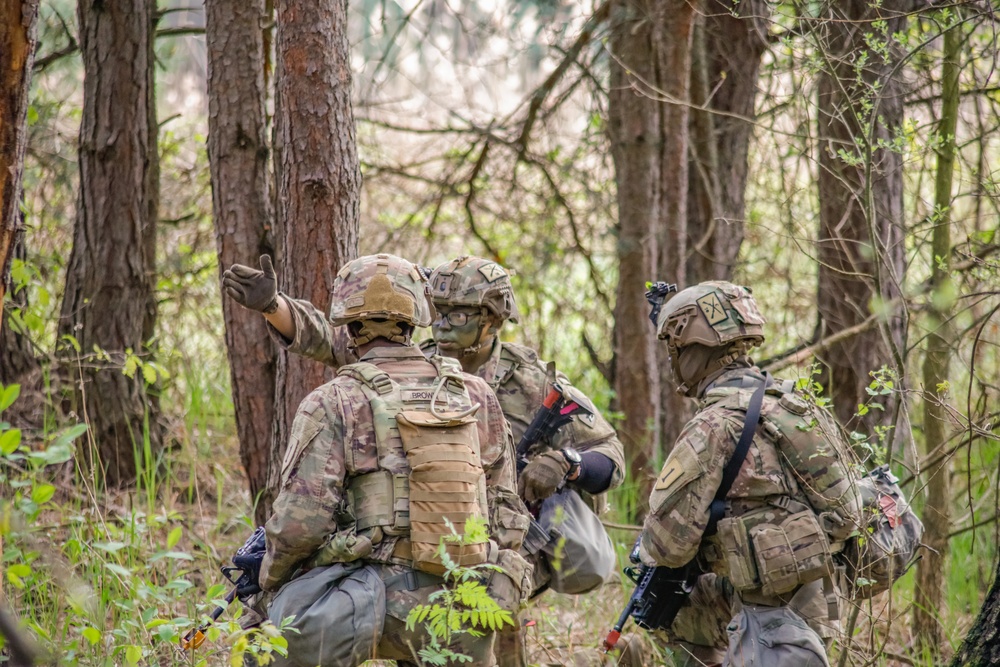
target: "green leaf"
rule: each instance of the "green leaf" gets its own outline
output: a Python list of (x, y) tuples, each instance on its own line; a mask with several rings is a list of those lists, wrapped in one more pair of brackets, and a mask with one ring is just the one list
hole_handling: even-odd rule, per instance
[(163, 552), (159, 552), (155, 554), (150, 558), (150, 562), (154, 562), (166, 558), (166, 559), (179, 560), (193, 561), (194, 559), (191, 555), (185, 552), (173, 551), (167, 551)]
[(100, 641), (102, 637), (101, 631), (93, 627), (87, 627), (82, 631), (83, 636), (91, 646), (97, 645)]
[(156, 383), (157, 375), (156, 370), (150, 365), (143, 365), (141, 370), (145, 383), (149, 385)]
[(32, 489), (32, 501), (39, 505), (41, 505), (49, 501), (53, 496), (55, 492), (55, 487), (47, 484), (43, 484), (37, 486)]
[(139, 360), (135, 355), (129, 355), (126, 359), (122, 371), (123, 374), (130, 378), (134, 377), (134, 375), (137, 369)]
[(182, 528), (178, 526), (171, 530), (168, 536), (167, 541), (167, 545), (168, 549), (172, 549), (179, 541), (182, 535)]
[(142, 651), (140, 647), (135, 645), (131, 645), (126, 648), (125, 654), (128, 664), (135, 665), (142, 659)]
[(110, 542), (95, 542), (92, 546), (98, 549), (112, 553), (119, 551), (127, 546), (125, 543), (117, 541), (112, 541)]
[(4, 388), (2, 392), (0, 392), (0, 411), (7, 409), (18, 397), (20, 393), (20, 385), (16, 384), (12, 384)]
[(120, 565), (113, 563), (105, 563), (104, 567), (114, 573), (121, 577), (125, 580), (129, 580), (132, 576), (132, 572), (126, 568)]
[(21, 441), (21, 431), (18, 429), (11, 429), (0, 434), (0, 452), (4, 455), (9, 455), (16, 451)]

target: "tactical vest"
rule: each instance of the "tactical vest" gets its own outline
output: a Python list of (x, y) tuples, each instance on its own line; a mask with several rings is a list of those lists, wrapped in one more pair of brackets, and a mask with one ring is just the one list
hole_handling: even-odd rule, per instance
[[(768, 389), (768, 395), (779, 400), (765, 400), (759, 433), (769, 443), (771, 451), (757, 450), (767, 470), (760, 471), (758, 493), (741, 497), (738, 477), (730, 494), (731, 515), (719, 522), (719, 541), (726, 565), (726, 573), (738, 591), (760, 589), (767, 596), (783, 594), (817, 579), (832, 577), (836, 566), (832, 555), (843, 547), (843, 542), (860, 523), (860, 503), (850, 467), (852, 456), (836, 424), (826, 412), (791, 392), (790, 384)], [(741, 389), (715, 404), (729, 410), (745, 412), (752, 392)]]
[[(347, 502), (354, 517), (358, 534), (378, 527), (387, 536), (409, 537), (414, 568), (438, 574), (445, 571), (438, 550), (442, 541), (449, 557), (459, 565), (470, 566), (486, 562), (488, 541), (484, 534), (480, 542), (463, 545), (450, 541), (452, 529), (462, 536), (467, 518), (476, 517), (488, 522), (485, 474), (483, 470), (475, 414), (479, 404), (473, 407), (457, 361), (435, 356), (430, 359), (438, 371), (437, 377), (411, 377), (397, 381), (374, 364), (361, 362), (341, 367), (338, 374), (352, 377), (360, 383), (371, 408), (377, 452), (378, 470), (355, 475), (347, 482)], [(406, 459), (407, 465), (400, 465), (400, 459)], [(393, 472), (407, 468), (407, 473)]]

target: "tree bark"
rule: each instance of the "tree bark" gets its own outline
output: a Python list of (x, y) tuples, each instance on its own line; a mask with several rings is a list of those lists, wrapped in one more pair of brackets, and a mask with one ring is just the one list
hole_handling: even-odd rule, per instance
[(660, 279), (684, 285), (686, 252), (687, 137), (691, 32), (698, 3), (685, 1), (621, 0), (611, 6), (611, 86), (609, 102), (609, 129), (618, 190), (619, 237), (618, 242), (619, 279), (615, 317), (615, 390), (625, 418), (619, 431), (627, 450), (631, 477), (637, 485), (638, 515), (643, 515), (655, 472), (658, 443), (668, 449), (682, 426), (683, 401), (674, 393), (664, 352), (648, 319), (649, 308), (643, 296), (645, 281)]
[[(39, 365), (26, 336), (16, 333), (11, 327), (10, 317), (4, 317), (5, 294), (9, 289), (12, 260), (24, 255), (24, 228), (21, 207), (24, 158), (27, 141), (26, 119), (35, 46), (39, 3), (35, 0), (3, 0), (0, 6), (0, 53), (9, 55), (0, 74), (0, 384), (22, 384), (22, 398), (5, 413), (7, 420), (17, 424), (25, 424), (25, 418), (37, 417), (38, 396), (35, 391), (25, 391), (40, 384)], [(24, 306), (26, 294), (12, 294), (14, 302)]]
[(155, 323), (154, 276), (156, 214), (158, 206), (158, 161), (154, 98), (152, 37), (155, 4), (153, 0), (81, 0), (78, 6), (80, 43), (84, 69), (84, 100), (79, 142), (80, 187), (75, 228), (59, 329), (60, 336), (72, 336), (79, 344), (78, 355), (66, 361), (73, 379), (75, 407), (90, 425), (93, 447), (85, 449), (88, 464), (100, 463), (107, 485), (122, 485), (135, 479), (138, 464), (151, 465), (144, 452), (147, 446), (154, 453), (159, 444), (155, 402), (148, 396), (141, 372), (128, 378), (122, 371), (128, 351), (141, 355)]
[[(269, 171), (269, 153), (266, 137), (263, 16), (265, 10), (263, 0), (206, 0), (206, 29), (209, 107), (208, 151), (211, 173), (214, 218), (220, 272), (235, 263), (254, 264), (261, 254), (274, 254), (272, 230), (273, 211)], [(271, 443), (275, 411), (275, 349), (268, 335), (264, 318), (223, 296), (222, 303), (233, 401), (242, 463), (247, 475), (252, 499), (267, 488)], [(265, 507), (256, 505), (257, 523), (266, 521)]]
[(966, 637), (960, 649), (955, 655), (951, 663), (951, 667), (988, 667), (1000, 664), (1000, 567), (991, 588), (973, 626)]
[[(819, 75), (818, 114), (819, 160), (818, 188), (820, 208), (817, 340), (864, 322), (875, 307), (899, 297), (905, 268), (902, 171), (901, 154), (877, 146), (880, 141), (892, 142), (903, 122), (902, 80), (892, 72), (895, 62), (867, 47), (866, 34), (887, 40), (889, 52), (896, 53), (891, 35), (904, 27), (905, 17), (896, 6), (899, 2), (871, 3), (866, 0), (852, 0), (827, 4), (829, 14), (819, 30), (821, 52), (827, 63)], [(855, 416), (859, 404), (867, 401), (866, 387), (872, 382), (868, 373), (885, 365), (901, 374), (898, 352), (903, 346), (903, 309), (895, 308), (885, 314), (879, 326), (835, 345), (821, 359), (826, 368), (824, 378), (838, 419), (852, 429), (873, 432), (875, 427), (892, 421), (895, 411), (892, 399), (883, 411), (871, 410), (859, 425)], [(868, 60), (859, 73), (856, 69), (861, 51), (868, 51)]]
[[(659, 279), (677, 283), (682, 290), (689, 282), (686, 273), (688, 258), (688, 185), (690, 101), (692, 54), (692, 41), (696, 16), (703, 12), (702, 2), (695, 0), (673, 0), (658, 3), (656, 34), (657, 56), (662, 94), (660, 125), (661, 134), (659, 208), (660, 217), (654, 223), (658, 232), (657, 270)], [(660, 440), (663, 453), (670, 450), (691, 415), (690, 401), (677, 394), (666, 347), (659, 344), (657, 365), (660, 375)]]
[[(361, 175), (357, 152), (351, 93), (350, 53), (347, 38), (347, 0), (288, 0), (277, 7), (275, 148), (278, 191), (278, 231), (281, 285), (290, 293), (318, 305), (329, 304), (333, 281), (339, 269), (357, 255)], [(272, 495), (278, 488), (280, 467), (295, 410), (307, 393), (324, 382), (329, 370), (306, 358), (280, 353), (276, 381), (276, 417), (269, 488)], [(268, 507), (274, 495), (265, 499)]]
[(10, 275), (10, 265), (18, 232), (24, 227), (20, 209), (24, 156), (26, 145), (26, 118), (31, 74), (34, 55), (39, 0), (1, 0), (0, 5), (0, 54), (4, 54), (4, 65), (0, 70), (0, 324), (3, 319), (4, 300)]
[(639, 514), (643, 513), (651, 487), (652, 466), (659, 425), (659, 382), (655, 333), (648, 320), (649, 310), (643, 295), (645, 282), (655, 279), (656, 241), (653, 222), (659, 218), (657, 189), (660, 179), (659, 149), (660, 143), (660, 104), (647, 92), (651, 83), (657, 80), (657, 68), (653, 58), (653, 25), (648, 16), (649, 9), (656, 1), (615, 0), (611, 9), (611, 61), (608, 128), (616, 174), (618, 210), (618, 248), (619, 277), (615, 311), (615, 386), (617, 405), (625, 417), (617, 429), (626, 451), (630, 478), (637, 486), (636, 500)]
[[(924, 391), (929, 394), (923, 400), (923, 421), (926, 455), (943, 448), (952, 425), (944, 403), (945, 397), (937, 388), (949, 380), (952, 335), (949, 320), (957, 295), (950, 273), (953, 175), (955, 158), (955, 135), (958, 117), (960, 63), (963, 35), (960, 23), (945, 32), (942, 68), (942, 106), (938, 129), (937, 168), (935, 186), (935, 210), (940, 213), (934, 227), (932, 245), (931, 297), (928, 309), (927, 349), (923, 367)], [(924, 541), (928, 548), (916, 569), (915, 594), (913, 609), (913, 636), (935, 655), (939, 650), (944, 633), (939, 620), (942, 607), (948, 536), (951, 529), (951, 507), (950, 458), (946, 457), (941, 462), (922, 471), (926, 477), (926, 500), (922, 517), (925, 528)]]
[(687, 277), (692, 284), (708, 280), (730, 280), (743, 238), (749, 146), (752, 135), (761, 58), (767, 47), (769, 5), (761, 0), (742, 0), (734, 9), (731, 3), (720, 0), (708, 0), (703, 18), (696, 24), (692, 52), (691, 100), (694, 107), (707, 107), (707, 111), (692, 107), (691, 116), (687, 209), (688, 245)]

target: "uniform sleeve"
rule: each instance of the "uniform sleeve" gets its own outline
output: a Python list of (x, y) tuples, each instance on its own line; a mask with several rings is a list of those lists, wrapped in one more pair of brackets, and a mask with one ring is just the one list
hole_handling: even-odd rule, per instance
[[(618, 487), (623, 482), (625, 466), (623, 446), (611, 425), (594, 406), (594, 417), (577, 417), (558, 432), (552, 441), (552, 447), (559, 449), (571, 447), (579, 452), (594, 452), (602, 454), (610, 460), (615, 468), (608, 489)], [(559, 372), (557, 378), (560, 384), (569, 385), (569, 380)], [(592, 407), (594, 402), (587, 397)]]
[(655, 482), (649, 501), (649, 513), (646, 517), (641, 538), (640, 556), (647, 565), (680, 567), (691, 561), (697, 553), (709, 518), (709, 507), (721, 483), (725, 463), (732, 454), (734, 446), (725, 421), (696, 417), (683, 430)]
[(266, 590), (275, 590), (290, 578), (298, 564), (322, 545), (328, 535), (336, 530), (335, 513), (344, 496), (345, 464), (344, 442), (345, 434), (343, 415), (335, 388), (327, 385), (310, 394), (300, 405), (293, 423), (289, 444), (282, 465), (280, 491), (274, 503), (272, 515), (266, 524), (267, 550), (261, 569), (260, 586)]
[(276, 344), (290, 352), (310, 358), (335, 368), (358, 361), (349, 347), (350, 339), (346, 326), (331, 326), (325, 313), (306, 300), (293, 299), (282, 293), (286, 301), (295, 324), (295, 338), (290, 341), (268, 323), (267, 330)]

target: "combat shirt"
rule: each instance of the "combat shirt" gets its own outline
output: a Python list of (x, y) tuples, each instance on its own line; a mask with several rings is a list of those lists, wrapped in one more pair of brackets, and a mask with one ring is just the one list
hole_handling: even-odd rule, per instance
[[(566, 376), (555, 370), (554, 366), (539, 359), (536, 352), (525, 346), (500, 341), (497, 337), (490, 357), (474, 374), (483, 379), (493, 388), (513, 432), (514, 442), (518, 442), (545, 398), (552, 381), (570, 385)], [(295, 338), (290, 341), (268, 324), (268, 330), (276, 343), (291, 352), (308, 357), (335, 368), (355, 360), (349, 347), (350, 339), (345, 327), (331, 327), (325, 314), (308, 301), (292, 299), (284, 294), (296, 327)], [(624, 476), (624, 449), (614, 429), (595, 409), (593, 418), (577, 418), (560, 430), (550, 442), (538, 443), (535, 452), (571, 447), (580, 452), (597, 452), (607, 457), (615, 466), (609, 488), (620, 486)], [(419, 347), (428, 358), (439, 351), (433, 340), (427, 340)], [(595, 510), (603, 509), (603, 497), (587, 498)]]
[[(327, 537), (345, 526), (338, 524), (337, 517), (345, 515), (346, 485), (351, 477), (381, 469), (396, 474), (405, 474), (410, 470), (405, 456), (386, 456), (379, 461), (370, 402), (359, 381), (349, 376), (340, 376), (309, 394), (301, 403), (296, 414), (281, 473), (281, 488), (273, 506), (273, 514), (266, 524), (267, 552), (261, 568), (260, 583), (266, 590), (274, 590), (291, 577), (299, 563), (310, 556), (323, 545)], [(511, 495), (516, 493), (515, 470), (510, 432), (495, 395), (485, 382), (474, 376), (462, 374), (471, 402), (481, 404), (476, 415), (482, 465), (488, 486)], [(393, 345), (371, 349), (361, 360), (375, 365), (395, 379), (437, 377), (437, 370), (416, 346)], [(399, 537), (385, 536), (366, 560), (392, 563), (392, 554)]]

